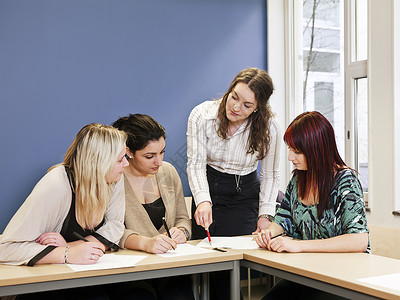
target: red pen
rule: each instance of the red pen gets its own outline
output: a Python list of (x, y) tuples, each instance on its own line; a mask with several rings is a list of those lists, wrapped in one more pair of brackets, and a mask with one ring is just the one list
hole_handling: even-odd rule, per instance
[(207, 234), (209, 243), (211, 247), (211, 239), (210, 235), (209, 230), (206, 229)]

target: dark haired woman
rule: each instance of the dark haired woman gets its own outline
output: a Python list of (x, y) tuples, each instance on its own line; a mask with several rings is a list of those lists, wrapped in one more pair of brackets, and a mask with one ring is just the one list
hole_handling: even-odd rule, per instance
[[(170, 164), (163, 161), (165, 149), (165, 129), (156, 121), (148, 115), (138, 114), (130, 114), (129, 116), (118, 119), (113, 126), (127, 133), (127, 153), (129, 164), (124, 170), (126, 207), (125, 220), (126, 229), (120, 242), (120, 246), (127, 249), (139, 250), (151, 253), (164, 253), (189, 240), (191, 232), (191, 225), (187, 210), (180, 178), (175, 168)], [(121, 284), (117, 294), (113, 293), (113, 298), (118, 299), (157, 299), (194, 299), (189, 276), (181, 276)], [(171, 235), (171, 237), (168, 236), (162, 222), (164, 216)]]
[[(187, 132), (188, 178), (194, 201), (193, 208), (196, 207), (192, 225), (194, 239), (203, 238), (207, 235), (205, 229), (209, 230), (211, 236), (229, 236), (248, 235), (266, 228), (275, 212), (276, 202), (279, 186), (279, 156), (281, 136), (277, 121), (273, 116), (268, 102), (274, 88), (271, 78), (265, 71), (255, 68), (243, 69), (234, 79), (228, 90), (221, 99), (214, 101), (207, 101), (195, 107), (189, 116)], [(227, 296), (229, 285), (229, 275), (217, 275), (211, 282), (210, 290), (212, 299), (222, 299)], [(259, 160), (261, 163), (259, 180), (257, 173), (257, 168)]]
[[(246, 235), (267, 228), (271, 217), (274, 216), (279, 185), (279, 167), (280, 131), (276, 120), (273, 116), (268, 101), (273, 91), (273, 84), (269, 75), (264, 71), (254, 68), (249, 68), (241, 71), (232, 82), (228, 90), (221, 99), (214, 101), (207, 101), (195, 107), (190, 114), (188, 122), (187, 141), (188, 164), (187, 169), (190, 187), (197, 207), (194, 217), (197, 224), (209, 230), (212, 236), (227, 236)], [(261, 163), (260, 181), (256, 171), (259, 159)], [(205, 231), (201, 230), (195, 238), (205, 237)]]
[[(305, 112), (294, 119), (286, 131), (283, 139), (289, 148), (288, 160), (292, 162), (295, 168), (293, 176), (288, 185), (284, 199), (275, 216), (274, 221), (266, 230), (262, 230), (256, 237), (256, 241), (259, 246), (278, 252), (369, 252), (368, 231), (362, 188), (356, 173), (345, 164), (338, 152), (333, 128), (327, 119), (318, 112)], [(319, 295), (326, 299), (334, 295), (325, 295), (320, 291), (287, 281), (281, 280), (263, 299), (284, 299), (294, 297), (291, 293), (295, 293), (297, 299), (315, 299), (310, 296)], [(284, 237), (270, 238), (283, 232), (292, 239)]]

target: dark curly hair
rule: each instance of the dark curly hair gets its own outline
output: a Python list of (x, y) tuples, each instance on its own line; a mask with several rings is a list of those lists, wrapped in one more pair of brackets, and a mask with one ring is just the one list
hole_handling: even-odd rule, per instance
[(237, 84), (241, 82), (247, 84), (248, 86), (253, 92), (257, 101), (257, 112), (252, 113), (248, 118), (249, 120), (248, 126), (250, 127), (249, 141), (248, 139), (249, 147), (247, 153), (252, 154), (258, 151), (258, 159), (262, 159), (267, 155), (270, 144), (270, 135), (269, 122), (272, 115), (271, 107), (269, 106), (268, 101), (273, 92), (274, 88), (271, 77), (264, 71), (256, 68), (248, 68), (239, 72), (239, 73), (231, 83), (229, 88), (222, 98), (222, 99), (218, 112), (218, 116), (220, 123), (217, 133), (222, 139), (227, 139), (227, 136), (229, 121), (226, 115), (226, 105), (229, 94), (231, 93)]

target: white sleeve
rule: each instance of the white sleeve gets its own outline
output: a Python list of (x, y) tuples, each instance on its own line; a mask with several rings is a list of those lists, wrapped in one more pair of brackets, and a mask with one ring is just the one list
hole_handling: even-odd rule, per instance
[(120, 180), (115, 184), (114, 191), (109, 204), (106, 211), (104, 220), (105, 220), (104, 224), (95, 232), (108, 240), (113, 243), (118, 245), (119, 241), (123, 235), (125, 227), (124, 225), (125, 205), (125, 201), (124, 180), (122, 175)]
[(187, 155), (188, 157), (187, 170), (189, 185), (195, 201), (196, 205), (200, 204), (202, 202), (207, 201), (211, 202), (206, 172), (207, 158), (207, 153), (206, 120), (202, 117), (201, 104), (193, 109), (188, 119), (187, 134)]
[(272, 117), (270, 124), (270, 135), (271, 141), (269, 150), (267, 156), (261, 161), (260, 180), (261, 182), (259, 200), (259, 215), (266, 214), (273, 216), (275, 215), (276, 204), (276, 200), (280, 184), (279, 166), (280, 156), (280, 148), (282, 140), (281, 131), (276, 119)]
[(34, 257), (48, 247), (35, 242), (40, 235), (47, 232), (60, 232), (64, 220), (70, 208), (72, 195), (66, 176), (65, 171), (57, 168), (47, 174), (39, 181), (23, 204), (18, 210), (10, 221), (0, 239), (0, 262), (15, 265), (27, 264)]

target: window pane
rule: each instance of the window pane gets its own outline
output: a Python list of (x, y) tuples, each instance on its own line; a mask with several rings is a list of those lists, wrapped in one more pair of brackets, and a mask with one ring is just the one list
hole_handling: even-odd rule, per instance
[(304, 0), (302, 10), (303, 20), (302, 18), (303, 38), (302, 43), (303, 57), (299, 57), (299, 64), (303, 66), (302, 70), (303, 94), (303, 103), (302, 107), (304, 111), (318, 110), (332, 123), (335, 131), (338, 148), (343, 159), (344, 157), (344, 123), (344, 76), (343, 65), (344, 57), (343, 10), (343, 2), (338, 0)]
[[(314, 28), (314, 35), (313, 46), (314, 48), (323, 49), (335, 50), (340, 51), (340, 31), (337, 29)], [(311, 43), (312, 31), (311, 33), (312, 28), (306, 27), (303, 34), (303, 46), (308, 49), (309, 49)]]
[(358, 126), (357, 131), (358, 138), (356, 142), (357, 144), (356, 149), (358, 149), (356, 162), (357, 160), (358, 171), (360, 175), (360, 179), (364, 192), (368, 192), (368, 118), (367, 85), (367, 78), (363, 78), (359, 79), (356, 79), (355, 84), (356, 91), (357, 123)]
[[(338, 73), (340, 70), (340, 53), (325, 52), (313, 51), (304, 51), (303, 57), (304, 57), (303, 67), (304, 71), (307, 71), (307, 67), (311, 72), (323, 72)], [(310, 63), (308, 66), (308, 59), (310, 59)]]
[(367, 59), (367, 35), (368, 29), (367, 31), (368, 9), (367, 0), (356, 0), (356, 19), (355, 17), (356, 23), (356, 60), (358, 61)]
[[(303, 0), (303, 12), (304, 10), (303, 16), (305, 20), (309, 20), (314, 21), (318, 27), (324, 26), (333, 27), (340, 27), (340, 6), (337, 4), (341, 1), (337, 0)], [(313, 13), (315, 13), (315, 18), (312, 17)]]

